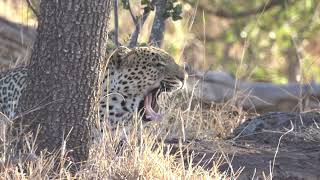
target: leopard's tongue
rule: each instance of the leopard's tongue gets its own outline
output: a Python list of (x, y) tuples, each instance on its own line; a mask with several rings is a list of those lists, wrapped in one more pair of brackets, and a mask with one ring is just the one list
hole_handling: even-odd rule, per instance
[(162, 115), (159, 114), (155, 112), (152, 108), (152, 93), (151, 93), (147, 95), (144, 100), (145, 115), (147, 119), (152, 120), (160, 120), (162, 119)]

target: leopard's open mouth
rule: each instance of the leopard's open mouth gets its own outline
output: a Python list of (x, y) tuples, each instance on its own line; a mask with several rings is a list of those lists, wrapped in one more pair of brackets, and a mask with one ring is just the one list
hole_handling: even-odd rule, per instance
[(159, 87), (152, 90), (146, 95), (145, 94), (144, 100), (140, 102), (139, 109), (140, 115), (142, 115), (142, 119), (145, 121), (147, 121), (162, 120), (163, 116), (157, 112), (158, 108), (157, 99), (162, 92), (169, 92), (176, 88), (175, 87), (174, 85), (170, 85), (170, 83), (162, 82), (161, 82)]
[(161, 92), (159, 88), (156, 88), (147, 94), (144, 98), (143, 103), (142, 101), (143, 106), (143, 110), (144, 110), (143, 116), (142, 116), (144, 121), (162, 120), (162, 115), (156, 112), (158, 109), (157, 99)]

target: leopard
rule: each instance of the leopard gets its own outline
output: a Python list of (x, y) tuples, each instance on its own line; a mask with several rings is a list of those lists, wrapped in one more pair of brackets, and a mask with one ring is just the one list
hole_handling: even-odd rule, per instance
[[(157, 112), (158, 100), (159, 95), (163, 93), (175, 91), (180, 89), (184, 86), (187, 75), (183, 67), (177, 64), (172, 56), (162, 49), (151, 46), (129, 48), (122, 46), (112, 52), (108, 59), (104, 72), (100, 78), (101, 88), (101, 95), (99, 99), (99, 121), (97, 126), (102, 133), (107, 126), (113, 132), (120, 124), (126, 127), (131, 125), (134, 116), (138, 115), (143, 122), (156, 121), (161, 121), (163, 118), (161, 114)], [(0, 75), (0, 111), (10, 119), (14, 119), (17, 115), (17, 109), (21, 95), (26, 86), (27, 75), (29, 74), (28, 67), (23, 67), (14, 69)]]

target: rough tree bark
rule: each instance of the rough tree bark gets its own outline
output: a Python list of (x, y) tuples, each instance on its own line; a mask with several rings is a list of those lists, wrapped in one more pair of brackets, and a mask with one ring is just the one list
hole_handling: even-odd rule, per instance
[(160, 47), (162, 43), (164, 37), (165, 25), (165, 21), (166, 19), (164, 15), (166, 10), (166, 6), (167, 0), (159, 0), (155, 2), (156, 11), (155, 16), (153, 23), (151, 32), (149, 40), (149, 43), (153, 45), (153, 46)]
[(44, 150), (51, 152), (61, 147), (64, 138), (68, 139), (66, 145), (68, 150), (72, 150), (69, 155), (76, 163), (87, 159), (89, 150), (89, 138), (91, 125), (97, 117), (97, 106), (99, 91), (99, 76), (107, 55), (106, 50), (107, 38), (107, 31), (111, 1), (109, 0), (98, 0), (94, 1), (80, 0), (66, 0), (60, 1), (42, 0), (40, 6), (40, 15), (37, 38), (34, 45), (31, 57), (27, 86), (19, 104), (21, 112), (21, 121), (16, 121), (16, 123), (22, 122), (24, 132), (31, 132), (35, 135), (39, 126), (40, 128), (37, 137), (38, 152)]

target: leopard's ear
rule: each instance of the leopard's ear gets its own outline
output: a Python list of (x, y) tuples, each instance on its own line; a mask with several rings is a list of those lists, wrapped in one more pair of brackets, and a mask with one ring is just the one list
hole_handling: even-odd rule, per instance
[(134, 58), (136, 57), (137, 51), (135, 48), (134, 49), (130, 49), (130, 51), (126, 52), (122, 58), (120, 66), (123, 67), (130, 66), (130, 63), (131, 65), (133, 61), (134, 63)]
[(113, 66), (118, 69), (122, 65), (125, 60), (127, 56), (131, 51), (129, 48), (122, 46), (120, 46), (120, 47), (114, 50), (109, 57), (108, 64), (108, 66)]

